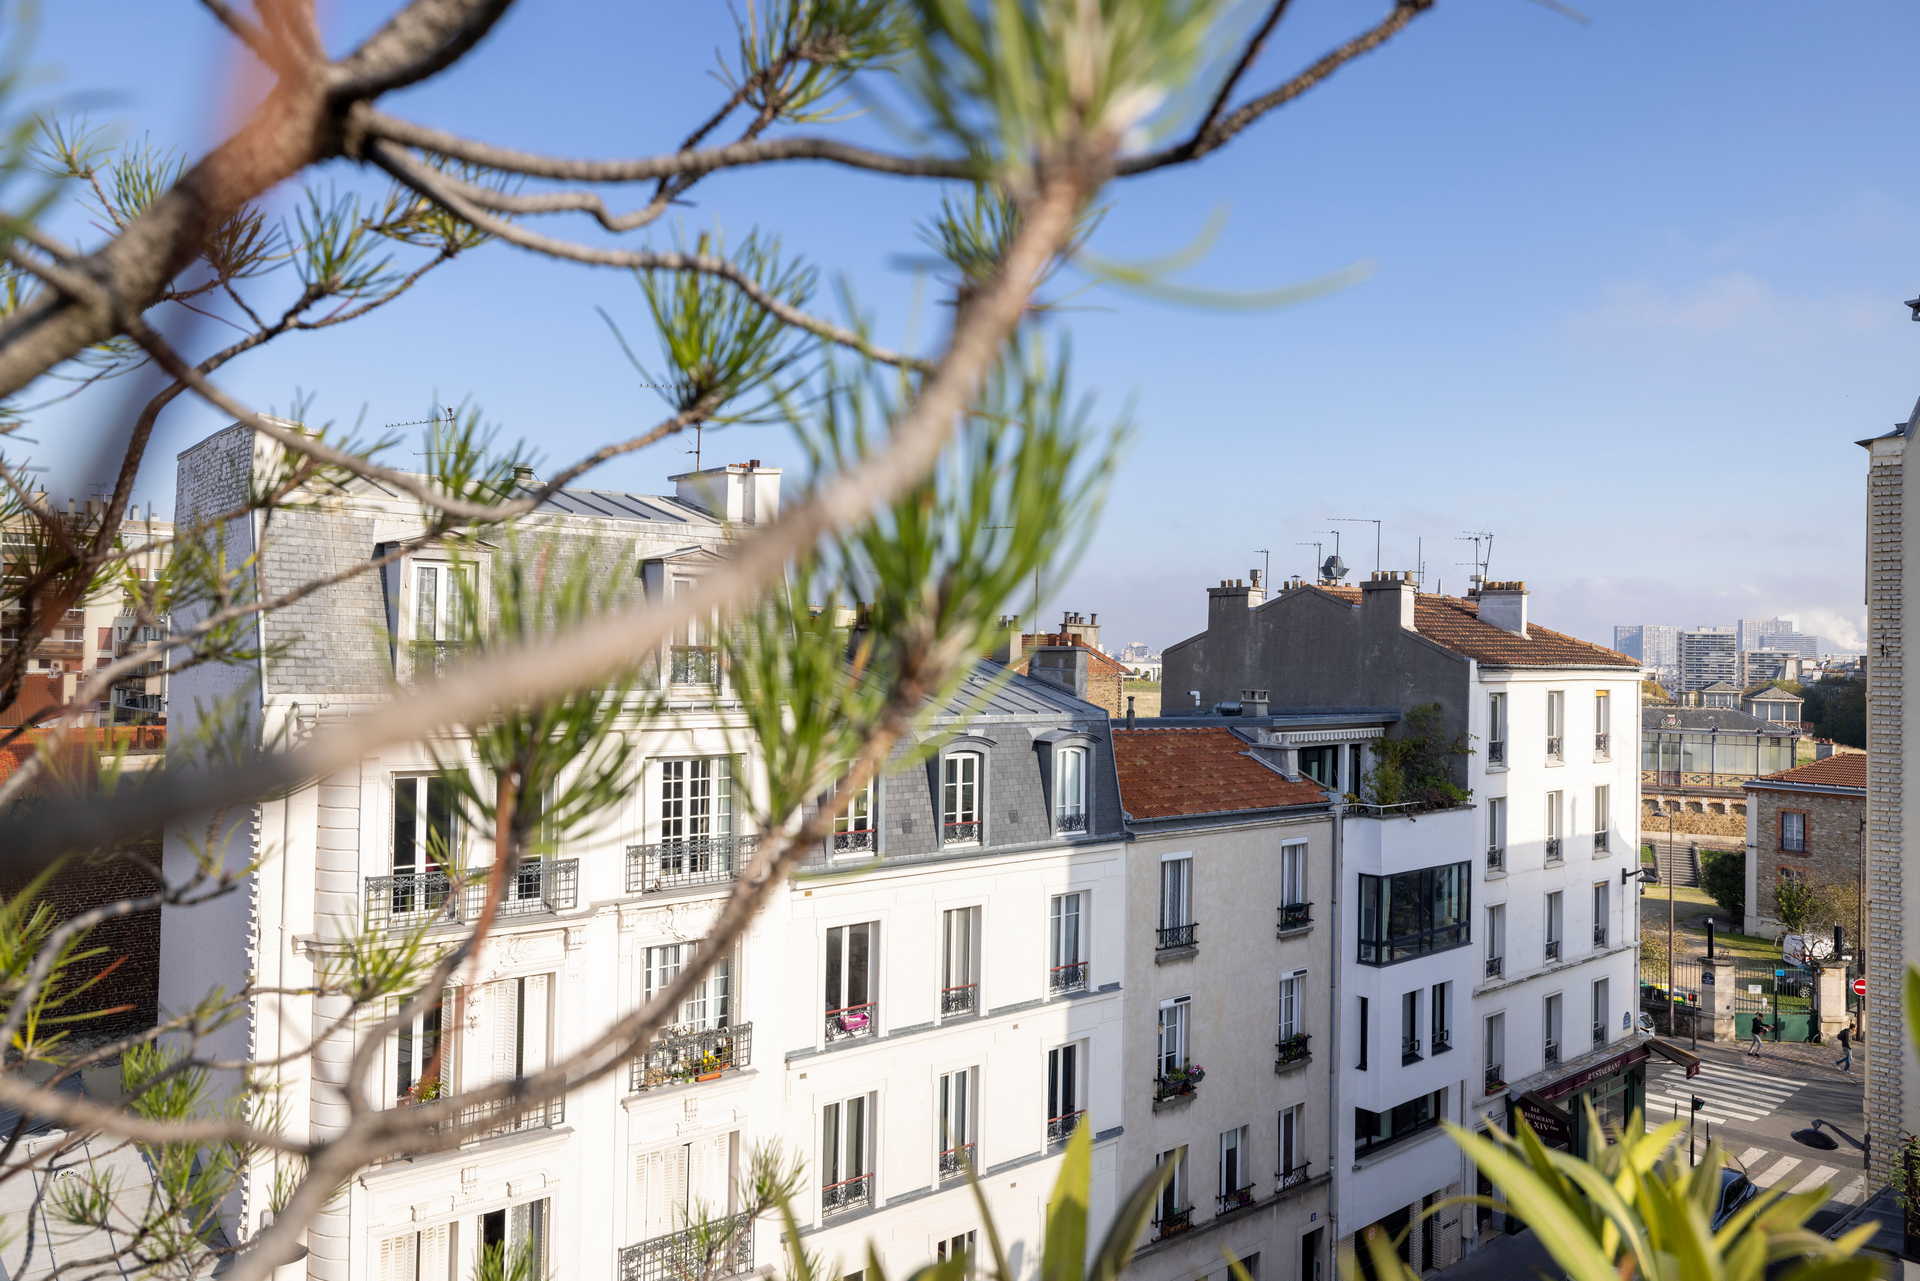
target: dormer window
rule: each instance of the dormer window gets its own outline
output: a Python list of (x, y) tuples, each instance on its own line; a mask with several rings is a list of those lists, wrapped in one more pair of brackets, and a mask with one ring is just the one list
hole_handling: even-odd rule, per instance
[(946, 846), (977, 845), (982, 841), (982, 815), (981, 794), (983, 758), (979, 752), (959, 751), (943, 756), (941, 763), (941, 800), (942, 818), (941, 845)]
[(471, 590), (472, 566), (440, 561), (414, 560), (408, 564), (412, 590), (411, 631), (407, 638), (413, 659), (412, 670), (416, 677), (439, 676), (457, 655), (462, 643), (460, 626), (464, 593)]
[(870, 779), (866, 785), (855, 794), (841, 813), (835, 818), (831, 842), (831, 851), (835, 857), (856, 857), (877, 853), (876, 789), (874, 780)]
[(1054, 766), (1054, 823), (1056, 832), (1062, 834), (1085, 833), (1088, 829), (1087, 750), (1083, 747), (1065, 747), (1056, 750)]

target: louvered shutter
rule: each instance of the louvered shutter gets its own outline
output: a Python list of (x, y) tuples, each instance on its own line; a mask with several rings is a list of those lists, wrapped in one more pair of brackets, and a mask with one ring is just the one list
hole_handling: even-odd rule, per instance
[(720, 1217), (730, 1211), (730, 1173), (731, 1135), (721, 1134), (688, 1144), (690, 1214), (694, 1205), (712, 1217)]
[(485, 1022), (490, 1029), (490, 1058), (488, 1082), (508, 1081), (517, 1075), (520, 1002), (520, 980), (504, 980), (489, 984), (485, 987), (486, 1001)]
[(419, 1234), (418, 1269), (419, 1281), (451, 1281), (452, 1273), (451, 1242), (451, 1225), (443, 1224), (423, 1231)]
[(549, 1060), (551, 976), (542, 974), (523, 979), (520, 1019), (522, 1034), (522, 1074), (530, 1074), (545, 1068)]
[(379, 1281), (419, 1281), (417, 1266), (418, 1238), (416, 1234), (410, 1234), (385, 1239), (380, 1243), (377, 1276)]

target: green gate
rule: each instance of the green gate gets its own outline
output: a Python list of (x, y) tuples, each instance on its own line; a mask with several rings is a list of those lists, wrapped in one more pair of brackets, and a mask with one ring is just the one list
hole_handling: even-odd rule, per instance
[(1812, 1010), (1813, 977), (1796, 966), (1743, 962), (1734, 968), (1734, 1004), (1736, 1036), (1743, 1041), (1750, 1037), (1755, 1016), (1763, 1017), (1772, 1029), (1768, 1039), (1776, 1041), (1806, 1041), (1816, 1039), (1817, 1023)]

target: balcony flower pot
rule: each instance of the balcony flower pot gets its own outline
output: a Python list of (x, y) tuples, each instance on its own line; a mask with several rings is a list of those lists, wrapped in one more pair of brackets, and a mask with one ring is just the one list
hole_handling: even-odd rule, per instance
[(705, 1071), (697, 1075), (693, 1078), (695, 1082), (703, 1083), (713, 1081), (719, 1079), (724, 1073), (724, 1069), (713, 1069), (715, 1070)]
[(856, 1032), (866, 1029), (870, 1023), (869, 1015), (863, 1011), (852, 1011), (839, 1016), (837, 1021), (842, 1031), (850, 1033)]

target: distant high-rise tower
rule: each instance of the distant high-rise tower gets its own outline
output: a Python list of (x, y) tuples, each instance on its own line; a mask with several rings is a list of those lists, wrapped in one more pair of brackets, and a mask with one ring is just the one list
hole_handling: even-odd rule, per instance
[(1682, 691), (1696, 690), (1720, 682), (1737, 684), (1740, 674), (1738, 639), (1734, 629), (1725, 627), (1707, 627), (1684, 630), (1678, 633), (1677, 690)]

